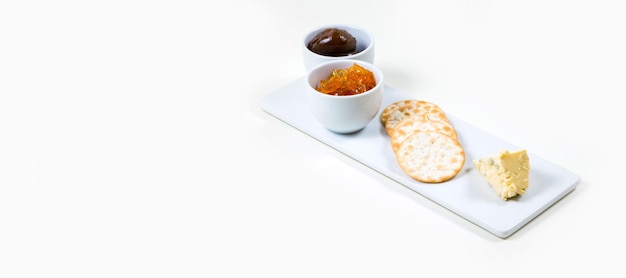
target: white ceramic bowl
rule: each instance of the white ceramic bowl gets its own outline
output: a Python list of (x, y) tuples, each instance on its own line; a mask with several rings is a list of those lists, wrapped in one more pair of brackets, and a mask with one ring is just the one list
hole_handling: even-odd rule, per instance
[[(351, 25), (333, 24), (335, 25), (327, 25), (316, 28), (306, 33), (301, 44), (303, 62), (306, 70), (308, 71), (317, 65), (328, 61), (348, 59), (353, 59), (367, 62), (373, 64), (375, 55), (375, 45), (374, 36), (368, 31), (363, 28)], [(330, 28), (336, 28), (344, 30), (351, 34), (356, 40), (356, 53), (344, 56), (335, 57), (333, 56), (327, 56), (318, 54), (310, 50), (307, 46), (310, 41), (319, 33)]]
[[(381, 107), (383, 95), (384, 81), (382, 71), (376, 66), (370, 63), (358, 60), (345, 59), (330, 61), (320, 64), (309, 71), (304, 79), (305, 81), (305, 87), (309, 108), (315, 119), (327, 129), (336, 133), (344, 134), (353, 133), (359, 131), (368, 125), (377, 115)], [(376, 81), (376, 86), (368, 91), (359, 94), (346, 96), (329, 95), (315, 90), (321, 80), (327, 79), (335, 69), (346, 69), (356, 64), (372, 72)]]

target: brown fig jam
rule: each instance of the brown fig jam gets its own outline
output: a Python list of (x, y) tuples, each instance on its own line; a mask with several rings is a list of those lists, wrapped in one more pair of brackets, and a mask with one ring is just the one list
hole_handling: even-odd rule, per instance
[(308, 49), (316, 53), (321, 55), (337, 57), (350, 55), (356, 53), (356, 39), (350, 33), (345, 30), (336, 28), (327, 28), (316, 35), (307, 45)]

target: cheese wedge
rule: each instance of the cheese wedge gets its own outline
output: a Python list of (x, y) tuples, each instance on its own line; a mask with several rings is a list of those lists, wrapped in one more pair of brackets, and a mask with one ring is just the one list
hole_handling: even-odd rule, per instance
[(525, 149), (510, 152), (507, 150), (502, 150), (495, 154), (472, 161), (474, 165), (485, 178), (501, 199), (506, 200), (517, 195), (523, 195), (529, 185), (529, 179), (530, 165), (528, 156)]

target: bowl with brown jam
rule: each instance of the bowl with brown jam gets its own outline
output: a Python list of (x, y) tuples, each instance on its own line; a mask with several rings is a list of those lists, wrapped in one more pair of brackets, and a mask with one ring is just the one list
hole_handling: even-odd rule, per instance
[(347, 25), (335, 24), (317, 27), (305, 34), (301, 48), (304, 66), (307, 71), (320, 64), (329, 61), (343, 59), (351, 59), (374, 63), (374, 37), (370, 32), (363, 28), (352, 25)]

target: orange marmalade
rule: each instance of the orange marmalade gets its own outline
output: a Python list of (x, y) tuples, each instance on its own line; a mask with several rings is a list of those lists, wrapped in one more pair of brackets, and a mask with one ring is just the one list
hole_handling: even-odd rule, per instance
[(335, 69), (327, 79), (320, 81), (320, 85), (315, 88), (320, 92), (331, 95), (344, 96), (360, 94), (369, 90), (376, 86), (376, 82), (372, 72), (354, 63), (351, 67), (344, 69)]

